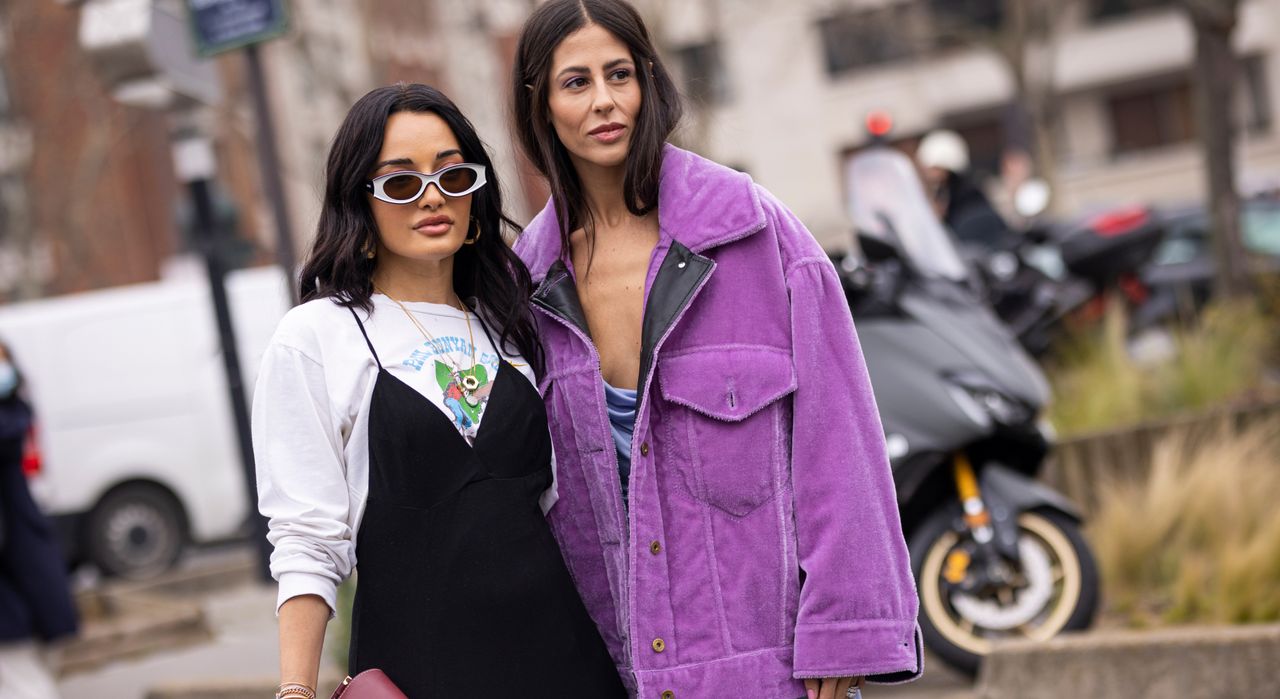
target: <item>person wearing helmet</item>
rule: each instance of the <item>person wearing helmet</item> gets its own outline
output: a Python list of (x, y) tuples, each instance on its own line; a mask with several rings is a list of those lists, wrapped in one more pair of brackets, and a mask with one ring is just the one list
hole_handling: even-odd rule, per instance
[(988, 248), (999, 247), (1012, 232), (981, 189), (971, 171), (968, 146), (960, 135), (951, 130), (936, 130), (929, 133), (921, 140), (915, 156), (923, 171), (926, 184), (933, 195), (935, 204), (941, 218), (963, 244)]

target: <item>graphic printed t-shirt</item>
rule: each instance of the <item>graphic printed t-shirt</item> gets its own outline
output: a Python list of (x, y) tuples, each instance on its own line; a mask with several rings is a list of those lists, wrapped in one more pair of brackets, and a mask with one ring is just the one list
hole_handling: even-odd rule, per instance
[[(260, 509), (271, 520), (272, 572), (280, 584), (278, 604), (301, 594), (316, 594), (336, 610), (336, 587), (357, 564), (354, 544), (363, 514), (368, 485), (369, 405), (378, 374), (371, 352), (350, 311), (326, 298), (298, 305), (284, 316), (262, 358), (253, 395), (253, 431)], [(470, 314), (471, 331), (461, 310), (428, 302), (403, 304), (432, 337), (425, 337), (398, 306), (385, 296), (374, 294), (372, 314), (357, 310), (384, 370), (428, 399), (470, 442), (481, 428), (489, 392), (501, 361), (474, 314)], [(503, 353), (514, 369), (502, 380), (537, 382), (529, 365), (517, 355)], [(456, 368), (479, 383), (470, 402), (459, 384)], [(555, 484), (541, 497), (544, 513), (556, 502)], [(449, 464), (435, 461), (434, 454), (424, 454), (424, 468), (448, 468)], [(501, 330), (489, 325), (496, 341)]]
[[(500, 363), (500, 359), (475, 315), (447, 306), (422, 303), (404, 303), (405, 306), (426, 332), (425, 336), (398, 307), (393, 306), (417, 341), (396, 345), (390, 355), (375, 344), (387, 370), (436, 404), (452, 421), (461, 434), (470, 441), (475, 439)], [(475, 386), (474, 390), (467, 391), (468, 382)]]

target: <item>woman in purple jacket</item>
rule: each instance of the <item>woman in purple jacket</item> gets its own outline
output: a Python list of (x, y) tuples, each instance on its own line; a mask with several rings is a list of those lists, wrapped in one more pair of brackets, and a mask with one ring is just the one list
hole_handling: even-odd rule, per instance
[(573, 577), (632, 694), (653, 699), (843, 697), (863, 681), (910, 681), (921, 671), (917, 602), (877, 410), (841, 285), (825, 253), (795, 216), (749, 177), (664, 143), (680, 117), (679, 97), (635, 9), (621, 0), (551, 0), (534, 12), (521, 32), (514, 69), (514, 111), (523, 150), (550, 182), (553, 197), (516, 244), (538, 287), (533, 299), (548, 366), (540, 381), (557, 451), (560, 501), (548, 515)]

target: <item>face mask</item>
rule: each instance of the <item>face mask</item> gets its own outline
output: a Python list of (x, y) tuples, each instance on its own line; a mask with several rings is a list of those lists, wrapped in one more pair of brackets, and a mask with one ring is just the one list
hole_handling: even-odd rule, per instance
[(0, 361), (0, 397), (9, 397), (15, 391), (18, 381), (17, 373), (14, 367), (10, 362), (4, 361)]

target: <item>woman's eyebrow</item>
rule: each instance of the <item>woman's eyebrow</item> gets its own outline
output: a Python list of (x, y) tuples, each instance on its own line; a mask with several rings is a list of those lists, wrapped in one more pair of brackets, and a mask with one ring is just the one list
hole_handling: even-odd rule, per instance
[[(590, 73), (590, 68), (583, 66), (571, 66), (565, 68), (556, 75), (557, 80), (569, 73)], [(617, 58), (606, 63), (602, 68), (606, 71), (623, 64), (630, 64), (633, 62), (628, 58)]]
[(557, 80), (569, 73), (588, 73), (590, 72), (589, 68), (582, 66), (570, 66), (559, 72), (556, 77)]
[(463, 155), (459, 149), (448, 149), (439, 152), (436, 157), (437, 162), (446, 158), (454, 156), (458, 156), (460, 157)]
[(408, 158), (396, 158), (382, 161), (377, 164), (374, 169), (377, 170), (389, 165), (404, 166), (409, 166), (413, 165), (413, 161)]

